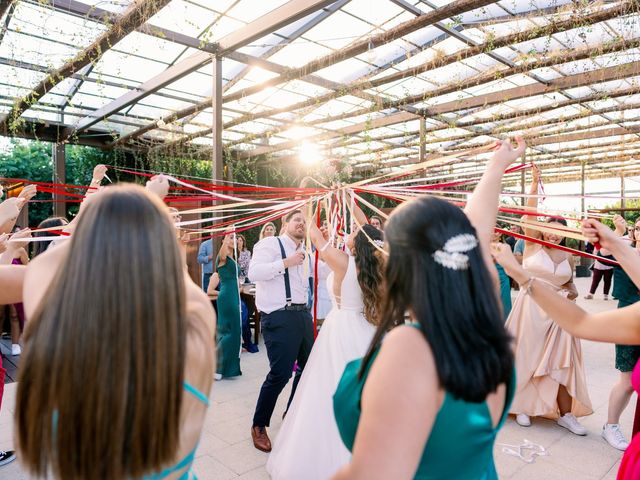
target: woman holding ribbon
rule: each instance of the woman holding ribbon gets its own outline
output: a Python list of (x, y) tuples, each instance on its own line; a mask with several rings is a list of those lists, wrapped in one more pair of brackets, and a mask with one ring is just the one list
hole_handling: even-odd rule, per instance
[[(619, 344), (640, 344), (640, 301), (615, 310), (591, 314), (564, 298), (556, 294), (554, 289), (546, 282), (522, 268), (515, 259), (509, 250), (500, 245), (495, 245), (493, 251), (494, 257), (521, 286), (536, 301), (559, 326), (577, 337), (589, 340)], [(627, 240), (615, 234), (608, 227), (593, 219), (583, 220), (583, 233), (587, 239), (612, 253), (632, 282), (636, 291), (640, 286), (640, 256), (635, 248), (630, 248)], [(637, 480), (640, 476), (640, 435), (636, 435), (626, 450), (621, 462), (617, 477), (618, 480)], [(636, 392), (640, 392), (640, 363), (636, 363), (630, 380)]]
[(490, 256), (490, 241), (496, 220), (501, 181), (506, 168), (525, 151), (524, 141), (520, 138), (516, 149), (508, 141), (500, 143), (464, 211), (447, 201), (427, 196), (407, 202), (393, 211), (385, 227), (385, 246), (389, 254), (385, 274), (385, 295), (380, 324), (366, 356), (347, 365), (334, 397), (334, 411), (342, 440), (353, 453), (352, 460), (334, 476), (333, 480), (360, 479), (440, 479), (444, 480), (497, 479), (493, 456), (494, 440), (506, 417), (515, 381), (510, 337), (501, 317), (497, 286), (497, 273)]
[(363, 355), (373, 336), (379, 320), (380, 301), (383, 291), (383, 233), (367, 223), (366, 215), (356, 206), (354, 212), (357, 222), (361, 226), (353, 231), (346, 241), (346, 252), (335, 248), (311, 219), (307, 220), (311, 240), (319, 252), (321, 258), (331, 270), (326, 282), (333, 301), (333, 306), (323, 324), (301, 378), (299, 386), (287, 413), (267, 463), (267, 469), (273, 480), (326, 480), (349, 461), (350, 455), (340, 440), (332, 408), (332, 397), (346, 363)]
[[(219, 254), (216, 260), (215, 266), (219, 279), (220, 290), (217, 300), (218, 322), (217, 334), (218, 356), (218, 365), (215, 380), (243, 375), (240, 368), (241, 334), (241, 309), (239, 287), (239, 268), (234, 256), (236, 238), (234, 233), (227, 233), (223, 239)], [(209, 286), (209, 290), (215, 289), (218, 285), (213, 280)]]
[[(516, 414), (516, 422), (523, 427), (531, 425), (530, 416), (540, 416), (556, 419), (558, 424), (577, 435), (586, 435), (587, 431), (578, 421), (576, 417), (588, 415), (593, 412), (587, 388), (580, 341), (559, 327), (537, 304), (526, 289), (521, 288), (505, 325), (515, 339), (515, 354), (517, 374), (517, 390), (509, 413)], [(577, 299), (578, 293), (573, 281), (573, 261), (569, 253), (553, 248), (564, 241), (561, 231), (566, 227), (566, 220), (552, 217), (546, 224), (541, 224), (539, 229), (534, 229), (535, 217), (525, 216), (522, 221), (529, 224), (529, 228), (525, 228), (525, 235), (544, 242), (543, 244), (526, 241), (522, 265), (526, 271), (545, 282), (560, 295), (571, 300)], [(539, 171), (534, 167), (533, 178), (527, 205), (534, 212), (537, 208), (537, 197), (539, 181)]]
[[(84, 199), (71, 239), (44, 253), (30, 263), (24, 281), (24, 301), (27, 323), (17, 391), (15, 416), (19, 455), (30, 475), (58, 479), (171, 479), (192, 477), (191, 467), (205, 418), (215, 362), (213, 339), (216, 318), (206, 295), (190, 279), (182, 262), (174, 225), (164, 203), (137, 185), (116, 185)], [(164, 180), (164, 195), (169, 190)]]

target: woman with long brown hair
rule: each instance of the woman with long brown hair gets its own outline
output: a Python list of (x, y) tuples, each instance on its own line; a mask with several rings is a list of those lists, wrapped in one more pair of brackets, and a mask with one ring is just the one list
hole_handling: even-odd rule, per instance
[(356, 208), (356, 219), (362, 227), (354, 230), (346, 242), (347, 252), (337, 249), (327, 240), (313, 221), (308, 220), (310, 237), (320, 256), (332, 271), (326, 281), (333, 300), (333, 308), (326, 317), (304, 371), (296, 394), (290, 406), (266, 466), (273, 480), (293, 480), (301, 478), (323, 480), (327, 479), (349, 460), (350, 455), (340, 440), (332, 410), (332, 397), (344, 367), (350, 361), (364, 354), (375, 332), (375, 328), (379, 321), (379, 305), (383, 290), (383, 233), (369, 224), (363, 212)]
[(173, 223), (163, 203), (139, 186), (127, 185), (109, 187), (91, 196), (82, 209), (71, 240), (37, 257), (29, 266), (25, 280), (27, 325), (16, 402), (16, 427), (19, 456), (30, 473), (42, 477), (49, 474), (60, 479), (187, 478), (205, 417), (215, 364), (213, 337), (215, 315), (206, 296), (189, 278), (181, 258)]

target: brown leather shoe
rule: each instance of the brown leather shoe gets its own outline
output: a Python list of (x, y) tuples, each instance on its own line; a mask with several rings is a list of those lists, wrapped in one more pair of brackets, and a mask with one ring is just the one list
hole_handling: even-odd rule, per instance
[(255, 448), (264, 452), (270, 452), (272, 449), (271, 442), (269, 438), (265, 427), (254, 426), (251, 430), (253, 442)]

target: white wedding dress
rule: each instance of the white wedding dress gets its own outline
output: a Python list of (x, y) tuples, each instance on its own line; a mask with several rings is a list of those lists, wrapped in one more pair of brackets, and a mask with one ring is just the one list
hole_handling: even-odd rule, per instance
[[(327, 480), (341, 467), (349, 462), (351, 455), (341, 441), (333, 412), (333, 396), (346, 364), (352, 360), (364, 356), (375, 332), (375, 327), (366, 320), (363, 314), (363, 302), (361, 290), (358, 283), (354, 258), (349, 256), (348, 268), (341, 286), (339, 299), (332, 298), (333, 307), (326, 318), (315, 343), (303, 373), (294, 398), (277, 437), (267, 463), (267, 470), (273, 480)], [(328, 291), (333, 292), (333, 272), (327, 279)]]

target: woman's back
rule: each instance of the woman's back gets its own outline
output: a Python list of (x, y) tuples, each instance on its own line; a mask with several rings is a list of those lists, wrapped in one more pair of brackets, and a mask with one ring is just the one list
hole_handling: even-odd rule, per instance
[[(42, 468), (60, 478), (111, 478), (138, 477), (155, 471), (150, 478), (180, 478), (188, 472), (204, 420), (215, 362), (213, 340), (215, 317), (206, 295), (190, 281), (180, 260), (171, 222), (158, 202), (132, 187), (115, 188), (86, 210), (89, 220), (81, 220), (71, 240), (41, 255), (30, 264), (24, 281), (26, 314), (29, 320), (18, 394), (19, 404), (16, 414), (23, 458), (31, 472), (42, 474)], [(165, 253), (162, 261), (145, 271), (137, 263), (146, 261), (137, 249), (145, 247), (156, 259), (160, 249)], [(43, 375), (56, 385), (56, 389), (39, 390)], [(112, 238), (94, 234), (93, 228), (110, 228)], [(100, 216), (114, 205), (134, 213), (115, 212)], [(172, 436), (153, 433), (158, 426), (164, 432), (172, 428)], [(131, 227), (139, 217), (147, 218), (149, 223)], [(107, 439), (113, 448), (96, 447)], [(28, 448), (32, 443), (40, 441), (40, 449)], [(94, 251), (102, 251), (103, 257), (88, 254)], [(86, 442), (92, 434), (100, 441)], [(121, 251), (115, 252), (116, 245), (124, 245)], [(52, 433), (38, 436), (39, 431)]]
[[(492, 479), (497, 477), (493, 460), (493, 447), (497, 433), (506, 419), (508, 408), (514, 393), (514, 376), (509, 387), (502, 385), (496, 392), (489, 395), (486, 400), (480, 403), (474, 403), (455, 398), (450, 393), (439, 391), (440, 404), (431, 430), (424, 446), (418, 467), (414, 479)], [(353, 447), (361, 413), (361, 400), (367, 378), (378, 354), (376, 351), (360, 379), (359, 374), (362, 364), (362, 359), (356, 360), (348, 364), (334, 396), (334, 412), (342, 440), (350, 451)], [(413, 334), (405, 331), (404, 335), (422, 335), (418, 330), (405, 328), (404, 330), (416, 330)], [(412, 373), (422, 374), (421, 368), (415, 368)]]

